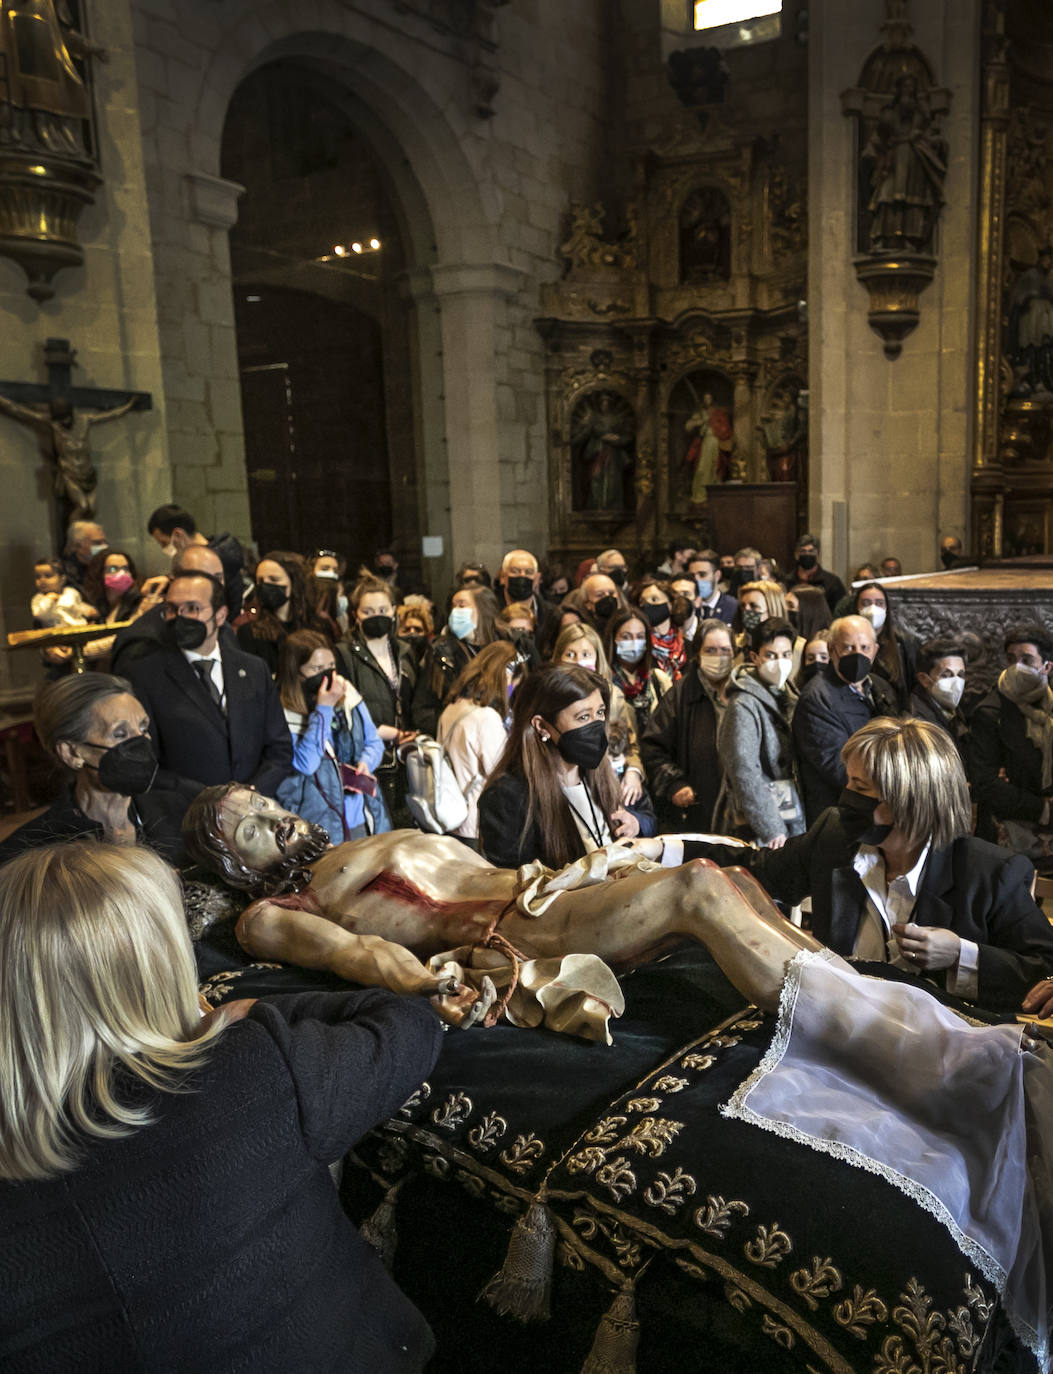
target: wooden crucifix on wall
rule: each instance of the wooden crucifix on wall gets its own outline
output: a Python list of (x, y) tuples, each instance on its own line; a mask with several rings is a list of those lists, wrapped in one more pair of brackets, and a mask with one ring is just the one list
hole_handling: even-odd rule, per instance
[(61, 549), (67, 525), (73, 520), (94, 518), (97, 475), (88, 441), (90, 427), (121, 416), (133, 410), (146, 410), (152, 407), (151, 393), (72, 386), (72, 369), (77, 355), (67, 339), (48, 338), (44, 344), (44, 359), (48, 373), (47, 385), (15, 381), (0, 381), (0, 412), (37, 430), (54, 478), (56, 551)]

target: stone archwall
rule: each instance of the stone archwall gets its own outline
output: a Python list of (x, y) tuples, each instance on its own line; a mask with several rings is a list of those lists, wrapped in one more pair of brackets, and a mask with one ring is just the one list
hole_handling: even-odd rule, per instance
[[(430, 342), (420, 347), (424, 415), (436, 416), (435, 395), (443, 397), (445, 458), (425, 465), (421, 529), (448, 535), (447, 565), (472, 555), (497, 561), (506, 549), (521, 543), (543, 551), (547, 538), (542, 346), (534, 328), (540, 285), (556, 273), (555, 251), (568, 204), (593, 196), (605, 141), (605, 0), (516, 0), (494, 11), (498, 50), (488, 59), (499, 81), (489, 119), (476, 113), (468, 43), (438, 31), (413, 10), (379, 0), (272, 0), (263, 4), (242, 0), (133, 0), (143, 136), (175, 491), (208, 527), (225, 527), (242, 537), (249, 535), (225, 218), (236, 212), (236, 188), (218, 181), (220, 136), (231, 93), (245, 74), (264, 61), (285, 56), (329, 64), (396, 143), (405, 159), (390, 168), (426, 212), (411, 280), (418, 308), (440, 310), (443, 357), (436, 369)], [(466, 345), (472, 350), (472, 371), (465, 377), (464, 354), (450, 352)], [(472, 511), (450, 514), (467, 501)]]

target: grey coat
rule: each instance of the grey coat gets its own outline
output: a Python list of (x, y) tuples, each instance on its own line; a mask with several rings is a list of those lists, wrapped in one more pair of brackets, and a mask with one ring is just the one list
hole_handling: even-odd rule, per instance
[(793, 780), (795, 776), (795, 756), (791, 732), (791, 721), (798, 694), (789, 685), (779, 697), (757, 678), (752, 668), (740, 667), (734, 671), (728, 693), (728, 703), (718, 730), (717, 745), (725, 776), (731, 810), (737, 823), (748, 827), (757, 841), (768, 841), (776, 837), (804, 832), (804, 820), (787, 823), (780, 815), (773, 784), (777, 780)]

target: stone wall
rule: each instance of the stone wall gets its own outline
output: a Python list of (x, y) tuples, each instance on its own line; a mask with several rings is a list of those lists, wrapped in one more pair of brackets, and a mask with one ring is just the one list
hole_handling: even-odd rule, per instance
[[(97, 510), (111, 543), (126, 549), (153, 571), (156, 548), (146, 535), (145, 521), (152, 508), (170, 498), (165, 417), (148, 211), (143, 183), (142, 152), (130, 6), (127, 0), (112, 0), (91, 9), (91, 37), (107, 50), (109, 60), (94, 67), (103, 185), (79, 222), (86, 257), (82, 267), (60, 271), (54, 281), (55, 297), (39, 306), (25, 294), (26, 276), (8, 259), (0, 256), (0, 378), (46, 382), (41, 345), (46, 337), (68, 337), (78, 354), (72, 377), (75, 385), (151, 391), (155, 407), (92, 429), (90, 441), (98, 472)], [(51, 551), (50, 477), (36, 436), (24, 427), (0, 416), (0, 584), (0, 635), (31, 626), (32, 560)], [(34, 651), (0, 652), (0, 705), (24, 701), (39, 675), (38, 655)]]
[[(521, 0), (495, 11), (495, 53), (427, 22), (418, 5), (396, 6), (379, 0), (252, 3), (235, 0), (219, 9), (209, 0), (134, 0), (136, 53), (175, 490), (205, 525), (249, 534), (226, 227), (236, 210), (237, 189), (219, 180), (219, 144), (230, 97), (242, 78), (261, 63), (286, 56), (316, 64), (329, 80), (342, 80), (363, 110), (363, 133), (373, 132), (417, 235), (409, 289), (418, 303), (423, 531), (446, 535), (447, 555), (434, 574), (471, 555), (494, 561), (518, 542), (543, 549), (547, 536), (544, 494), (546, 454), (541, 347), (533, 327), (540, 284), (552, 276), (566, 206), (594, 195), (605, 138), (605, 0)], [(471, 61), (481, 52), (499, 80), (491, 117), (479, 116)], [(423, 316), (438, 309), (440, 358), (436, 357), (436, 332)]]

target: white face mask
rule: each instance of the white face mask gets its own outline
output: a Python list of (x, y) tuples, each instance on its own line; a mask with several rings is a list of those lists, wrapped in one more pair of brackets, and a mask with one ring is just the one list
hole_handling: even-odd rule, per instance
[(177, 550), (174, 543), (170, 542), (160, 547), (162, 554), (167, 558), (172, 559), (176, 556)]
[(1009, 666), (1004, 675), (1004, 685), (1010, 696), (1025, 698), (1029, 695), (1036, 692), (1045, 682), (1045, 676), (1041, 669), (1018, 663)]
[(965, 686), (965, 680), (959, 677), (951, 677), (934, 680), (930, 688), (930, 694), (937, 703), (949, 711), (955, 710), (961, 701)]
[(760, 680), (776, 690), (781, 690), (787, 682), (793, 669), (792, 659), (779, 659), (777, 660), (765, 660), (757, 667), (757, 673)]
[(871, 622), (875, 632), (879, 632), (887, 620), (887, 611), (885, 607), (878, 605), (868, 605), (860, 608), (860, 614)]
[(730, 673), (732, 666), (731, 656), (713, 653), (702, 653), (699, 657), (699, 667), (702, 674), (706, 677), (718, 681), (727, 677)]

